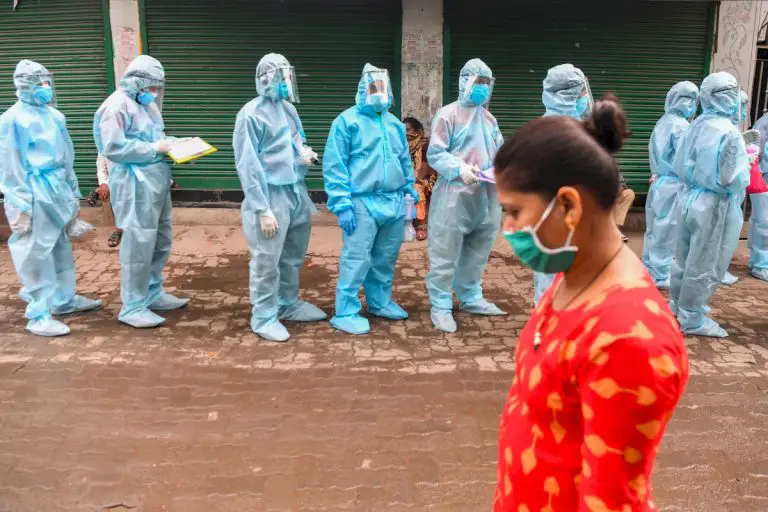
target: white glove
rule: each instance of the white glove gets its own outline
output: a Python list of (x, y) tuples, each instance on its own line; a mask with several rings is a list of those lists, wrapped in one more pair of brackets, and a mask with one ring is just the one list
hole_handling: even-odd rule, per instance
[(276, 234), (279, 227), (276, 219), (273, 212), (269, 208), (260, 214), (260, 227), (263, 234), (269, 239), (273, 238)]
[(470, 165), (462, 162), (459, 176), (465, 185), (470, 185), (478, 182), (477, 174), (481, 170), (475, 165)]
[[(24, 212), (19, 212), (18, 210), (12, 209), (17, 213), (14, 215), (7, 215), (10, 227), (13, 232), (19, 235), (24, 235), (30, 232), (32, 228), (32, 218), (30, 213)], [(6, 214), (10, 213), (11, 208), (7, 204), (6, 209)]]
[(307, 146), (302, 146), (301, 155), (301, 161), (302, 165), (307, 166), (312, 165), (318, 158), (317, 153), (313, 151), (311, 147)]
[(171, 148), (171, 144), (169, 140), (165, 139), (161, 139), (154, 143), (153, 147), (156, 153), (161, 154), (167, 154)]
[(77, 239), (82, 237), (95, 229), (94, 226), (78, 217), (69, 224), (66, 229), (67, 235), (72, 239)]

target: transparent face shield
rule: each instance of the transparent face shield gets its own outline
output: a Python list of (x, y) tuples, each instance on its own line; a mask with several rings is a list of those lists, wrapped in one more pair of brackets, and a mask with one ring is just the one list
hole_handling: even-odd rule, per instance
[(584, 87), (578, 98), (577, 102), (586, 102), (585, 109), (581, 115), (582, 119), (584, 119), (591, 115), (594, 104), (594, 99), (588, 78), (585, 75), (584, 80)]
[(147, 93), (154, 95), (154, 102), (157, 105), (158, 109), (162, 111), (165, 91), (165, 82), (157, 80), (147, 75), (138, 73), (132, 76), (134, 76), (145, 80), (148, 85), (138, 91), (137, 100), (142, 104), (147, 101), (146, 96)]
[(371, 106), (386, 104), (391, 108), (391, 99), (393, 96), (388, 70), (384, 69), (370, 71), (365, 74), (365, 82), (367, 83), (365, 104)]
[(292, 103), (299, 103), (300, 101), (295, 68), (292, 66), (279, 67), (281, 68), (272, 69), (258, 78), (269, 85), (270, 90), (274, 91), (274, 99), (288, 101)]
[(472, 75), (467, 78), (466, 86), (464, 92), (463, 102), (468, 102), (474, 105), (481, 106), (488, 106), (491, 100), (492, 95), (495, 82), (495, 78), (491, 78), (478, 75)]
[(696, 116), (698, 108), (698, 99), (695, 97), (686, 96), (686, 97), (681, 98), (684, 102), (681, 106), (686, 109), (686, 111), (690, 110), (691, 114), (687, 118), (688, 122), (692, 122)]
[(739, 124), (739, 128), (741, 132), (746, 132), (749, 128), (749, 112), (748, 101), (742, 101), (741, 92), (739, 94), (739, 110), (738, 114)]
[[(56, 108), (57, 102), (56, 90), (53, 73), (23, 74), (15, 76), (15, 80), (19, 80), (26, 85), (26, 90), (35, 101), (39, 104), (46, 104)], [(47, 95), (51, 96), (49, 101), (43, 101)], [(50, 92), (46, 91), (50, 88)]]

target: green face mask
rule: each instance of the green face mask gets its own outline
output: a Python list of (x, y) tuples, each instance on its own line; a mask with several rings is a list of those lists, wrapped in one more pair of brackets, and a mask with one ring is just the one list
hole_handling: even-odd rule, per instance
[(571, 244), (574, 231), (570, 231), (564, 246), (556, 249), (547, 248), (542, 244), (537, 235), (537, 231), (553, 210), (557, 199), (553, 198), (541, 218), (533, 228), (529, 226), (514, 232), (504, 232), (503, 235), (523, 264), (537, 272), (552, 274), (567, 271), (573, 264), (578, 248)]

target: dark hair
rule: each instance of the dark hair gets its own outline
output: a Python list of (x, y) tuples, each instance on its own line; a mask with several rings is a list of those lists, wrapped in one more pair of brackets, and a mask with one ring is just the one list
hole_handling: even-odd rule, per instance
[(423, 131), (424, 129), (423, 124), (417, 119), (413, 117), (406, 117), (403, 119), (403, 123), (408, 124), (410, 124), (415, 130), (419, 131)]
[(619, 189), (619, 173), (618, 166), (612, 154), (620, 150), (625, 139), (631, 134), (627, 129), (626, 117), (616, 97), (610, 94), (605, 96), (593, 106), (592, 115), (582, 122), (565, 116), (552, 116), (542, 117), (529, 122), (515, 132), (498, 151), (494, 164), (497, 183), (500, 187), (528, 193), (537, 193), (552, 199), (561, 187), (579, 185), (584, 186), (592, 192), (597, 202), (605, 209), (611, 209), (617, 200)]

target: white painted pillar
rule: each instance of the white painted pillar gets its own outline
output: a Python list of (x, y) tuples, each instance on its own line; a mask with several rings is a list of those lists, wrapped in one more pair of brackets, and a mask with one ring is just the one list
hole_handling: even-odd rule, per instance
[(402, 102), (401, 111), (404, 117), (414, 117), (420, 120), (428, 130), (434, 116), (442, 104), (443, 66), (443, 0), (403, 0), (402, 5), (403, 14), (402, 27), (402, 49), (401, 92)]
[(138, 0), (109, 0), (111, 28), (114, 52), (115, 83), (118, 84), (130, 62), (142, 53)]
[(720, 1), (717, 24), (717, 39), (712, 60), (711, 72), (727, 71), (736, 77), (741, 87), (751, 97), (757, 51), (756, 44), (760, 27), (768, 2), (758, 1), (738, 0), (740, 1)]

